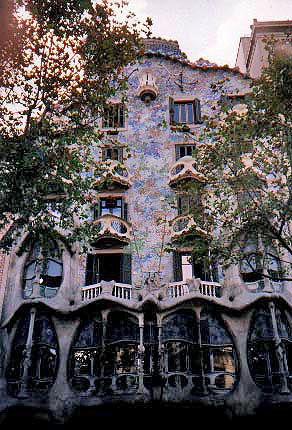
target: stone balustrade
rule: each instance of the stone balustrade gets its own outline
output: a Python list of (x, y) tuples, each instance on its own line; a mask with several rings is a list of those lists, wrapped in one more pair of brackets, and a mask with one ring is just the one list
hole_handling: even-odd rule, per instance
[(102, 281), (99, 283), (87, 286), (81, 288), (81, 301), (89, 301), (93, 300), (102, 294), (108, 294), (114, 297), (121, 298), (127, 300), (132, 300), (132, 286), (128, 284), (118, 283), (113, 281), (109, 282)]
[(172, 166), (170, 170), (169, 177), (169, 184), (172, 188), (176, 186), (183, 182), (191, 180), (195, 180), (201, 183), (206, 183), (206, 177), (198, 172), (197, 172), (195, 167), (196, 163), (195, 159), (191, 156), (184, 156), (175, 162)]
[(199, 294), (204, 296), (220, 298), (222, 295), (223, 288), (221, 284), (217, 282), (209, 281), (203, 281), (198, 278), (192, 278), (192, 279), (185, 281), (174, 282), (169, 284), (167, 288), (167, 298), (171, 298), (182, 297), (189, 294), (193, 292), (198, 292)]
[(129, 223), (125, 220), (117, 216), (110, 214), (106, 214), (93, 221), (95, 225), (97, 233), (96, 241), (104, 236), (115, 238), (124, 241), (129, 242), (131, 239), (131, 227)]

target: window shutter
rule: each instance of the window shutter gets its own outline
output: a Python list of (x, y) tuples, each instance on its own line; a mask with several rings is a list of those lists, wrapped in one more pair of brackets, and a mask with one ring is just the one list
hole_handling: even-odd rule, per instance
[(132, 282), (131, 274), (132, 260), (132, 255), (130, 254), (123, 254), (121, 260), (121, 279), (123, 283), (127, 284), (131, 284)]
[(178, 145), (175, 145), (175, 155), (176, 161), (180, 159), (180, 147), (182, 146)]
[(128, 221), (128, 205), (129, 204), (125, 203), (123, 205), (123, 219), (127, 221)]
[(85, 285), (90, 285), (94, 283), (93, 281), (94, 275), (94, 255), (90, 254), (87, 255), (86, 270)]
[(174, 276), (174, 281), (181, 281), (182, 279), (182, 270), (181, 259), (181, 255), (179, 252), (175, 251), (174, 250), (173, 254)]
[(170, 119), (169, 121), (172, 126), (174, 123), (174, 99), (171, 97), (169, 97), (169, 119)]
[(201, 112), (201, 108), (200, 101), (199, 99), (195, 99), (194, 102), (194, 117), (195, 115), (194, 122), (197, 123), (202, 123)]
[(182, 197), (180, 196), (178, 196), (177, 201), (178, 211), (178, 215), (182, 215)]

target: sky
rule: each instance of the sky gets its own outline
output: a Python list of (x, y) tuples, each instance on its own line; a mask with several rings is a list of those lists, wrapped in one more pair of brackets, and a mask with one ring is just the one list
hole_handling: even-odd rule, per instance
[(145, 20), (147, 16), (151, 17), (153, 22), (152, 31), (153, 36), (168, 39), (177, 40), (182, 51), (186, 53), (190, 62), (203, 58), (221, 65), (227, 64), (232, 68), (235, 64), (240, 36), (250, 35), (250, 27), (255, 17), (258, 21), (275, 20), (292, 20), (292, 0), (128, 0), (130, 9), (141, 19)]

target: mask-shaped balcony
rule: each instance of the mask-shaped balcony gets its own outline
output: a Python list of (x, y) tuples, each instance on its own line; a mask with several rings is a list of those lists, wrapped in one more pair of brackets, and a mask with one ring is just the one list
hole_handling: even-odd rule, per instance
[(192, 215), (188, 214), (190, 215), (184, 215), (178, 216), (172, 220), (171, 225), (171, 231), (170, 235), (172, 241), (175, 241), (179, 239), (187, 236), (196, 235), (204, 236), (207, 235), (206, 231), (202, 229), (197, 225), (192, 216)]
[(142, 75), (139, 80), (138, 97), (147, 104), (148, 104), (153, 100), (155, 100), (158, 94), (158, 88), (156, 84), (156, 80), (152, 73), (149, 71), (145, 71)]
[(131, 180), (130, 181), (131, 176), (128, 169), (124, 164), (119, 161), (115, 160), (105, 160), (100, 165), (99, 177), (96, 182), (97, 186), (100, 186), (104, 188), (111, 189), (118, 187), (120, 188), (127, 189), (132, 185)]
[(123, 219), (117, 216), (110, 214), (106, 214), (93, 221), (95, 225), (96, 231), (96, 235), (94, 245), (98, 245), (98, 246), (102, 244), (106, 246), (118, 244), (124, 245), (129, 243), (131, 239), (131, 227), (129, 223)]
[(195, 166), (196, 162), (194, 158), (190, 156), (184, 156), (175, 162), (171, 168), (169, 176), (169, 186), (174, 188), (181, 185), (188, 183), (193, 180), (197, 181), (201, 183), (206, 183), (206, 177), (195, 170)]

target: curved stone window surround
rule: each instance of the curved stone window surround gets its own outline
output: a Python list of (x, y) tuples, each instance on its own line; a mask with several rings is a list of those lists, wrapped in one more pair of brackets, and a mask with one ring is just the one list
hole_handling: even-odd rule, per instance
[(58, 347), (55, 329), (51, 320), (45, 313), (32, 308), (23, 318), (19, 320), (14, 339), (9, 363), (6, 374), (8, 389), (9, 394), (21, 398), (31, 397), (34, 393), (46, 395), (56, 379), (58, 356)]
[(273, 302), (269, 302), (269, 304), (261, 307), (254, 312), (250, 328), (248, 340), (248, 361), (251, 374), (256, 384), (265, 392), (278, 392), (284, 394), (290, 393), (291, 388), (292, 368), (292, 331), (285, 312), (278, 307)]
[(86, 396), (93, 395), (110, 395), (136, 392), (138, 385), (138, 355), (139, 331), (138, 320), (130, 314), (120, 311), (113, 311), (109, 315), (106, 321), (101, 319), (100, 315), (90, 316), (80, 325), (71, 350), (71, 355), (69, 371), (69, 375), (72, 388), (77, 391)]
[(215, 393), (221, 392), (225, 393), (229, 391), (233, 388), (236, 381), (236, 354), (232, 339), (220, 318), (217, 317), (214, 313), (207, 310), (202, 310), (200, 317), (200, 340), (202, 351), (204, 366), (205, 387), (202, 388)]
[(63, 268), (62, 259), (57, 245), (54, 240), (49, 241), (49, 246), (48, 250), (41, 249), (39, 242), (34, 242), (28, 255), (27, 261), (26, 261), (23, 274), (23, 295), (24, 299), (40, 297), (50, 298), (56, 295), (61, 285), (63, 276)]
[(186, 389), (189, 393), (204, 394), (212, 393), (215, 394), (225, 394), (231, 390), (234, 386), (236, 378), (236, 357), (233, 342), (225, 327), (223, 322), (212, 313), (205, 311), (201, 311), (200, 323), (197, 322), (195, 315), (188, 311), (186, 312), (178, 312), (165, 318), (162, 325), (162, 334), (164, 365), (164, 370), (166, 377), (166, 388), (171, 390), (173, 388)]
[(112, 379), (111, 386), (113, 391), (124, 392), (130, 392), (138, 390), (138, 363), (139, 329), (138, 320), (129, 314), (117, 311), (109, 314), (105, 339), (105, 374), (110, 375)]
[(99, 389), (100, 383), (103, 373), (101, 358), (103, 347), (103, 342), (102, 338), (103, 332), (102, 320), (100, 315), (97, 315), (92, 318), (88, 317), (80, 325), (76, 335), (72, 346), (69, 370), (70, 381), (72, 386), (76, 391), (86, 394), (94, 394)]

